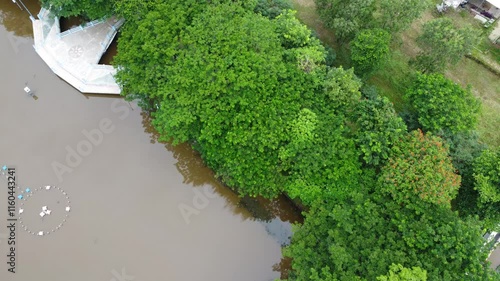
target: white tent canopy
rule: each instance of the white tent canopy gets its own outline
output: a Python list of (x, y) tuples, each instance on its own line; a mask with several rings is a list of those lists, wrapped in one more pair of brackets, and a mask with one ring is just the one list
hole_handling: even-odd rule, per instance
[(487, 2), (488, 2), (494, 6), (498, 8), (500, 8), (500, 0), (487, 0)]
[(454, 7), (452, 8), (457, 8), (463, 1), (464, 0), (444, 0), (443, 3), (447, 5), (445, 6)]

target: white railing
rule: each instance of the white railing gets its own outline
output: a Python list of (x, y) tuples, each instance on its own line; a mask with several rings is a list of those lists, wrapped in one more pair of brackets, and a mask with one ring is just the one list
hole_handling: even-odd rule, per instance
[(82, 26), (79, 26), (75, 27), (71, 29), (65, 31), (59, 34), (60, 39), (61, 38), (74, 33), (79, 31), (83, 30), (83, 27)]

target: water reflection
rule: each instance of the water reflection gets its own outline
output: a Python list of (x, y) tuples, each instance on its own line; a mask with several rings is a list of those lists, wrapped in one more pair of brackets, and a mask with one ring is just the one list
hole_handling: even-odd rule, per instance
[[(303, 219), (299, 210), (295, 208), (287, 198), (281, 196), (273, 200), (268, 200), (261, 197), (250, 197), (248, 196), (240, 197), (232, 191), (221, 184), (215, 177), (213, 171), (206, 167), (199, 154), (195, 151), (186, 143), (174, 146), (170, 143), (166, 143), (165, 147), (172, 152), (174, 157), (178, 161), (175, 165), (184, 178), (183, 182), (197, 187), (204, 186), (211, 186), (217, 194), (226, 199), (226, 207), (231, 209), (233, 213), (241, 215), (243, 219), (249, 219), (259, 221), (265, 228), (267, 233), (277, 241), (282, 247), (288, 245), (291, 239), (292, 233), (291, 227), (293, 223), (301, 223)], [(142, 113), (143, 120), (142, 123), (146, 133), (149, 134), (151, 143), (158, 143), (159, 133), (152, 127), (150, 114)], [(248, 212), (241, 212), (245, 210)]]
[[(265, 222), (269, 222), (278, 216), (283, 222), (293, 223), (302, 222), (302, 217), (299, 210), (295, 208), (287, 198), (281, 196), (274, 200), (268, 200), (261, 197), (251, 197), (247, 196), (240, 198), (232, 191), (221, 184), (214, 176), (213, 171), (206, 166), (198, 153), (195, 151), (186, 143), (174, 146), (170, 143), (165, 143), (166, 149), (172, 152), (174, 157), (177, 161), (176, 166), (179, 172), (183, 175), (184, 183), (196, 186), (204, 186), (209, 185), (215, 188), (218, 194), (229, 200), (231, 205), (235, 204), (248, 210), (256, 220)], [(145, 131), (150, 137), (151, 143), (157, 143), (159, 137), (158, 133), (151, 124), (152, 119), (148, 113), (141, 113), (143, 119), (142, 124)]]
[[(248, 196), (240, 197), (232, 191), (221, 184), (214, 176), (213, 171), (206, 167), (199, 154), (195, 151), (186, 143), (174, 146), (170, 143), (165, 144), (166, 149), (172, 152), (175, 159), (177, 160), (176, 167), (183, 177), (183, 182), (196, 187), (205, 186), (211, 186), (215, 192), (226, 200), (226, 208), (230, 209), (233, 213), (241, 216), (244, 220), (248, 219), (260, 222), (264, 227), (267, 233), (278, 243), (283, 247), (290, 245), (292, 234), (292, 224), (297, 223), (302, 223), (303, 219), (299, 210), (293, 206), (289, 200), (283, 196), (273, 200), (268, 200), (261, 197), (250, 197)], [(151, 123), (151, 118), (149, 114), (142, 112), (142, 124), (145, 131), (150, 137), (150, 142), (153, 144), (158, 142), (159, 134), (153, 127)], [(291, 260), (288, 258), (282, 258), (280, 263), (273, 265), (273, 270), (280, 273), (282, 279), (287, 278), (291, 265)]]
[[(29, 14), (22, 7), (15, 4), (11, 1), (5, 0), (0, 2), (0, 25), (3, 25), (8, 31), (13, 32), (15, 36), (29, 37), (33, 37), (31, 20), (29, 18)], [(40, 9), (39, 1), (33, 0), (24, 0), (23, 2), (32, 14), (37, 14)]]
[(289, 276), (289, 272), (291, 268), (292, 259), (290, 258), (285, 257), (281, 259), (280, 263), (273, 265), (273, 270), (281, 273), (280, 279), (286, 280)]

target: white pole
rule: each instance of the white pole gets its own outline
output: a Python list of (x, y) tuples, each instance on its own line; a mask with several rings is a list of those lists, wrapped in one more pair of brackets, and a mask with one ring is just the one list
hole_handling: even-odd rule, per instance
[(34, 19), (34, 18), (30, 11), (29, 10), (22, 1), (23, 0), (12, 0), (13, 2), (17, 4), (18, 3), (15, 1), (19, 1), (26, 11), (29, 13), (30, 17), (30, 18)]

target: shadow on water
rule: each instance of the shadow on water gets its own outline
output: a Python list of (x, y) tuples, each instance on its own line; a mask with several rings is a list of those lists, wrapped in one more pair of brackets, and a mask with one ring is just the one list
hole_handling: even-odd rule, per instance
[(99, 64), (101, 64), (112, 65), (112, 61), (114, 57), (117, 53), (118, 39), (119, 41), (120, 32), (118, 32), (108, 47), (106, 51), (102, 56), (99, 62)]
[(93, 93), (81, 93), (86, 99), (97, 98), (101, 99), (102, 98), (114, 99), (118, 98), (122, 98), (122, 96), (117, 94), (111, 94)]
[[(213, 171), (207, 167), (198, 153), (185, 143), (174, 146), (170, 143), (164, 143), (166, 148), (173, 153), (174, 158), (178, 161), (176, 165), (178, 170), (184, 176), (184, 183), (190, 184), (194, 186), (202, 186), (206, 185), (217, 186), (221, 186), (221, 183), (216, 179)], [(268, 200), (262, 197), (253, 197), (246, 196), (239, 197), (237, 202), (238, 206), (247, 209), (257, 220), (269, 222), (276, 218), (292, 223), (302, 223), (302, 217), (299, 210), (284, 196), (280, 196), (273, 200)], [(150, 137), (150, 142), (153, 144), (159, 142), (159, 134), (151, 124), (152, 120), (149, 114), (142, 112), (141, 114), (143, 118), (142, 124), (145, 131)], [(224, 186), (223, 190), (232, 190)]]
[(281, 274), (280, 279), (285, 280), (283, 279), (288, 279), (289, 275), (289, 271), (291, 270), (292, 259), (287, 257), (283, 257), (280, 262), (274, 265), (273, 266), (273, 270), (276, 272), (280, 272)]
[[(22, 5), (17, 5), (10, 0), (0, 1), (0, 25), (3, 25), (9, 32), (13, 32), (15, 36), (29, 37), (33, 37), (32, 26), (29, 14)], [(36, 0), (23, 0), (23, 3), (36, 18), (36, 14), (40, 11), (40, 3)]]
[(82, 24), (86, 22), (80, 17), (77, 17), (74, 16), (70, 17), (62, 17), (59, 19), (60, 27), (60, 31), (63, 32), (75, 27), (82, 25)]
[[(285, 246), (289, 244), (292, 234), (291, 228), (292, 224), (303, 222), (303, 218), (299, 210), (284, 196), (280, 196), (276, 199), (270, 200), (260, 197), (239, 196), (233, 191), (222, 184), (215, 177), (214, 172), (205, 165), (199, 154), (195, 151), (186, 143), (174, 146), (170, 143), (166, 143), (165, 147), (172, 152), (174, 157), (177, 161), (176, 166), (178, 170), (182, 175), (185, 183), (195, 186), (203, 186), (208, 185), (213, 187), (218, 194), (226, 199), (228, 207), (232, 209), (234, 213), (240, 214), (246, 219), (253, 219), (260, 222), (265, 228), (269, 235), (275, 239), (280, 245)], [(158, 143), (159, 133), (153, 128), (149, 114), (142, 112), (144, 131), (149, 134), (151, 143)], [(283, 274), (283, 268), (287, 269), (290, 263), (285, 260), (279, 264), (274, 266)], [(250, 213), (252, 217), (243, 214), (239, 209), (244, 209)]]

